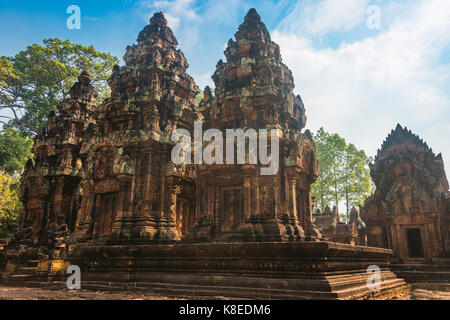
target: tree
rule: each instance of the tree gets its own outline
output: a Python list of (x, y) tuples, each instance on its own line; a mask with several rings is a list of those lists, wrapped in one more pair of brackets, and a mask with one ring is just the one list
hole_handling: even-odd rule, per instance
[(0, 86), (3, 87), (7, 86), (7, 81), (17, 79), (17, 78), (13, 71), (13, 66), (7, 58), (1, 56), (0, 61)]
[(79, 74), (83, 71), (89, 72), (93, 77), (93, 84), (99, 93), (100, 98), (106, 97), (109, 93), (107, 81), (111, 74), (114, 65), (119, 64), (118, 58), (106, 53), (99, 52), (92, 46), (88, 47), (54, 38), (43, 40), (43, 45), (35, 44), (28, 46), (26, 50), (20, 52), (13, 57), (0, 57), (0, 111), (5, 110), (9, 111), (6, 115), (4, 111), (0, 117), (2, 123), (6, 123), (28, 135), (36, 135), (39, 131), (51, 111), (57, 111), (57, 105), (64, 99), (68, 98), (69, 89), (73, 86)]
[(326, 205), (330, 203), (332, 199), (331, 188), (331, 167), (332, 159), (331, 159), (327, 141), (328, 139), (328, 134), (321, 128), (314, 137), (317, 152), (317, 156), (319, 164), (319, 176), (316, 183), (312, 187), (312, 191), (318, 205), (321, 209), (323, 211)]
[(22, 209), (22, 206), (19, 200), (19, 179), (13, 176), (0, 171), (0, 231), (12, 232), (17, 226), (19, 216)]
[(365, 200), (371, 193), (373, 188), (373, 184), (370, 175), (369, 164), (371, 160), (365, 153), (363, 150), (359, 150), (352, 144), (350, 144), (346, 147), (344, 157), (345, 157), (343, 174), (343, 184), (342, 189), (346, 206), (346, 213), (348, 215), (352, 207), (362, 206)]
[(9, 126), (5, 125), (0, 131), (0, 168), (11, 175), (13, 174), (20, 173), (23, 169), (28, 159), (32, 158), (32, 154), (31, 150), (33, 145), (33, 141), (30, 137), (19, 131), (15, 130)]
[(313, 186), (313, 194), (319, 207), (323, 211), (326, 205), (332, 202), (338, 207), (340, 202), (345, 201), (347, 217), (352, 206), (361, 205), (366, 197), (371, 193), (373, 186), (370, 177), (370, 172), (368, 166), (370, 160), (363, 150), (359, 150), (352, 144), (347, 144), (346, 141), (337, 134), (331, 134), (326, 132), (322, 127), (314, 136), (319, 164), (319, 176), (317, 181)]
[(340, 201), (344, 199), (341, 191), (343, 175), (344, 153), (346, 146), (346, 141), (336, 134), (330, 134), (326, 132), (321, 128), (314, 137), (316, 145), (319, 164), (319, 179), (313, 187), (313, 194), (320, 202), (321, 209), (323, 210), (327, 204), (332, 201), (338, 207)]

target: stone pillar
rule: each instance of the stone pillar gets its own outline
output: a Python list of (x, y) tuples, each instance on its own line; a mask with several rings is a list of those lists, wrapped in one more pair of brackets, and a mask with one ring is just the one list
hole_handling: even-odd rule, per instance
[(119, 179), (120, 184), (119, 185), (119, 206), (118, 211), (116, 215), (116, 220), (118, 218), (129, 217), (132, 211), (133, 200), (134, 178), (130, 180), (130, 177), (124, 177), (121, 179)]
[(53, 189), (55, 190), (51, 196), (50, 202), (51, 201), (53, 200), (53, 208), (50, 208), (49, 216), (48, 227), (51, 228), (55, 226), (57, 217), (63, 213), (63, 197), (64, 177), (60, 176), (55, 179), (56, 181), (56, 187)]
[(177, 210), (177, 198), (181, 191), (179, 186), (173, 185), (172, 185), (168, 187), (169, 191), (169, 202), (168, 206), (169, 206), (167, 213), (166, 218), (171, 221), (176, 222)]
[(149, 153), (148, 155), (148, 159), (146, 171), (145, 191), (144, 201), (150, 202), (152, 199), (151, 190), (152, 176), (151, 172), (152, 164), (152, 153)]
[(251, 210), (251, 201), (252, 203), (251, 194), (251, 177), (249, 176), (245, 176), (244, 181), (244, 211), (245, 219), (246, 219), (250, 218)]
[(94, 238), (98, 238), (98, 234), (99, 222), (100, 215), (102, 208), (101, 200), (101, 196), (100, 194), (96, 194), (95, 197), (95, 216), (93, 220), (93, 230), (92, 237)]
[(296, 187), (297, 183), (296, 179), (290, 179), (289, 182), (290, 203), (290, 217), (293, 221), (297, 221), (298, 220), (297, 211), (297, 196)]
[(256, 192), (255, 196), (256, 198), (256, 207), (254, 209), (256, 214), (257, 213), (259, 215), (261, 214), (260, 203), (260, 192), (259, 179), (257, 182), (256, 188)]
[(312, 212), (312, 194), (311, 187), (308, 187), (307, 191), (305, 193), (305, 200), (304, 205), (306, 206), (305, 211), (304, 217), (306, 221), (308, 224), (312, 224), (313, 223)]

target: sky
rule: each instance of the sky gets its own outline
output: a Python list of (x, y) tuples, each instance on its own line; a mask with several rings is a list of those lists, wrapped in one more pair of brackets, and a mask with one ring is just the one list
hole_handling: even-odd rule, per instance
[[(188, 71), (200, 86), (212, 85), (211, 76), (219, 59), (224, 59), (223, 52), (229, 39), (233, 37), (248, 10), (253, 7), (258, 11), (276, 43), (280, 45), (283, 61), (292, 70), (296, 84), (295, 93), (300, 94), (305, 104), (308, 119), (307, 128), (314, 132), (323, 126), (327, 132), (337, 133), (373, 157), (389, 132), (399, 123), (406, 126), (425, 140), (435, 153), (442, 153), (448, 177), (450, 169), (450, 0), (261, 0), (199, 0), (108, 0), (33, 1), (25, 0), (0, 0), (0, 29), (8, 31), (0, 33), (0, 56), (11, 56), (33, 43), (40, 43), (44, 38), (56, 37), (85, 45), (94, 45), (98, 51), (108, 52), (122, 58), (128, 45), (135, 43), (138, 34), (148, 22), (154, 12), (163, 11), (179, 41), (179, 47), (185, 54), (190, 64)], [(78, 5), (81, 10), (81, 30), (69, 30), (65, 24), (69, 16), (66, 11), (70, 5)]]

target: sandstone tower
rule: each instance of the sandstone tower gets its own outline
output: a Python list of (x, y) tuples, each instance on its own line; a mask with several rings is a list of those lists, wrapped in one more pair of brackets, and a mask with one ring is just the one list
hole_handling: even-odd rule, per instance
[[(274, 129), (279, 132), (280, 156), (280, 167), (278, 173), (268, 176), (260, 175), (261, 164), (233, 165), (201, 165), (198, 169), (196, 202), (197, 214), (197, 227), (189, 234), (193, 239), (229, 241), (292, 241), (308, 239), (321, 239), (321, 234), (312, 222), (311, 186), (317, 178), (318, 168), (314, 144), (310, 132), (302, 133), (306, 123), (305, 109), (301, 97), (293, 95), (294, 83), (291, 71), (282, 62), (279, 46), (271, 40), (270, 34), (255, 9), (251, 9), (235, 36), (236, 40), (230, 39), (225, 53), (226, 63), (220, 60), (213, 76), (215, 84), (215, 96), (212, 96), (210, 88), (205, 88), (205, 97), (198, 108), (204, 117), (204, 129), (216, 128), (224, 132), (228, 129)], [(247, 147), (247, 161), (250, 155)]]
[(59, 114), (51, 113), (47, 122), (35, 140), (33, 151), (34, 159), (27, 162), (22, 179), (22, 185), (20, 197), (24, 205), (24, 211), (20, 221), (18, 237), (26, 243), (37, 245), (51, 245), (56, 235), (64, 235), (66, 231), (71, 232), (75, 230), (78, 206), (81, 199), (80, 186), (83, 157), (80, 152), (83, 141), (93, 133), (96, 127), (95, 114), (95, 107), (97, 95), (91, 83), (91, 77), (86, 73), (79, 75), (78, 82), (69, 90), (70, 98), (58, 106)]
[(371, 174), (377, 189), (374, 195), (368, 199), (361, 213), (363, 218), (367, 225), (368, 245), (373, 246), (392, 248), (403, 262), (413, 262), (430, 261), (435, 257), (449, 251), (449, 231), (450, 226), (448, 200), (447, 192), (449, 187), (441, 154), (436, 156), (423, 140), (409, 130), (398, 125), (390, 134), (384, 142), (375, 159), (374, 163), (371, 167)]
[(75, 239), (104, 239), (118, 241), (155, 241), (159, 242), (179, 240), (186, 231), (189, 223), (193, 223), (195, 190), (195, 173), (194, 168), (172, 166), (170, 156), (172, 147), (171, 134), (175, 129), (180, 128), (191, 130), (196, 114), (194, 103), (199, 90), (194, 81), (186, 72), (188, 64), (182, 52), (176, 48), (178, 44), (162, 13), (156, 13), (139, 35), (136, 45), (128, 47), (124, 58), (126, 65), (122, 67), (115, 67), (109, 82), (112, 91), (111, 96), (98, 109), (99, 132), (86, 141), (81, 152), (86, 155), (87, 160), (84, 164), (82, 187), (83, 191), (83, 198), (78, 218)]
[[(97, 107), (89, 75), (83, 73), (71, 91), (71, 98), (61, 104), (58, 116), (53, 114), (35, 142), (35, 160), (28, 163), (22, 189), (25, 210), (16, 243), (0, 252), (0, 279), (23, 285), (50, 282), (53, 288), (67, 289), (67, 267), (78, 266), (82, 271), (83, 290), (137, 290), (181, 298), (217, 297), (256, 299), (350, 299), (406, 289), (405, 283), (390, 271), (391, 250), (323, 241), (301, 241), (324, 239), (312, 220), (311, 186), (319, 175), (315, 146), (309, 131), (302, 132), (306, 123), (305, 109), (301, 97), (293, 95), (294, 83), (292, 74), (282, 62), (278, 45), (274, 43), (256, 11), (251, 9), (225, 52), (227, 62), (219, 62), (214, 76), (215, 94), (209, 88), (205, 88), (205, 97), (197, 108), (194, 103), (199, 90), (194, 81), (186, 72), (188, 65), (162, 13), (156, 13), (138, 37), (137, 44), (127, 48), (124, 67), (115, 67), (109, 82), (112, 96)], [(261, 174), (265, 163), (227, 164), (174, 165), (171, 155), (174, 145), (172, 134), (177, 128), (195, 134), (195, 120), (203, 120), (203, 130), (254, 129), (258, 138), (264, 135), (262, 130), (271, 129), (269, 150), (280, 145), (279, 168), (271, 175)], [(375, 292), (367, 286), (367, 268), (374, 265), (380, 268), (380, 289)], [(356, 225), (352, 222), (344, 231), (354, 237)], [(249, 159), (251, 154), (249, 147), (242, 152)], [(352, 221), (357, 221), (357, 212), (353, 211)], [(210, 145), (205, 140), (202, 149)]]

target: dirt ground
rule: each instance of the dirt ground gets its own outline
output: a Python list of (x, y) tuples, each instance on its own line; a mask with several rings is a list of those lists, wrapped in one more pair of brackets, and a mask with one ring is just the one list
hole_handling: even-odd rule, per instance
[(392, 297), (386, 300), (450, 300), (450, 292), (432, 290), (428, 289), (418, 288), (412, 288), (410, 294), (397, 296), (396, 297)]
[(110, 293), (106, 292), (96, 292), (79, 290), (50, 290), (35, 288), (21, 288), (0, 286), (0, 300), (173, 300), (166, 297), (153, 296), (129, 292)]
[[(82, 291), (60, 290), (56, 291), (36, 288), (17, 288), (0, 286), (0, 300), (174, 300), (171, 298), (147, 295), (133, 292), (122, 292), (116, 293), (100, 292)], [(450, 292), (439, 291), (422, 289), (414, 287), (410, 294), (393, 297), (388, 300), (450, 300)]]

